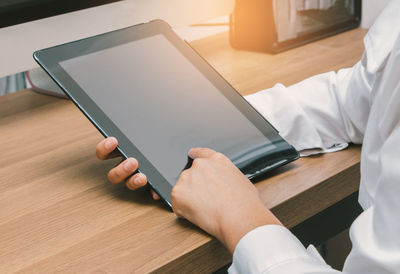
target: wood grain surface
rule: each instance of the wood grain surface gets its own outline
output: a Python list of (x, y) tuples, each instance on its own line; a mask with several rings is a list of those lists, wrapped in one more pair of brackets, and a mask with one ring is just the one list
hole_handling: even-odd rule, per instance
[[(162, 202), (152, 200), (146, 189), (135, 192), (128, 191), (125, 187), (112, 185), (107, 182), (106, 172), (120, 160), (98, 161), (95, 156), (95, 145), (103, 138), (100, 134), (70, 101), (37, 94), (29, 90), (0, 97), (0, 273), (52, 273), (56, 272), (75, 273), (141, 273), (152, 272), (167, 273), (209, 273), (228, 263), (232, 257), (217, 241), (186, 221), (177, 219)], [(243, 95), (273, 86), (277, 82), (289, 85), (315, 74), (354, 65), (363, 52), (362, 39), (366, 31), (357, 29), (276, 55), (233, 50), (229, 47), (227, 34), (223, 33), (191, 43), (194, 48)], [(288, 227), (292, 227), (349, 195), (358, 189), (359, 175), (360, 147), (354, 146), (341, 152), (298, 160), (271, 173), (256, 184), (264, 201)]]

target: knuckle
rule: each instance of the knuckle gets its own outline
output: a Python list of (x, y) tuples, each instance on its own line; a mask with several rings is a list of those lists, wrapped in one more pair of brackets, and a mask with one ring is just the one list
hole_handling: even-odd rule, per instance
[(176, 196), (176, 184), (175, 187), (174, 186), (171, 192), (171, 197), (173, 200)]
[[(187, 170), (183, 170), (185, 171), (182, 171), (179, 177), (178, 181), (185, 181), (187, 180), (189, 176), (189, 171)], [(178, 185), (177, 183), (173, 189), (175, 189)]]
[(192, 165), (194, 169), (193, 172), (197, 170), (207, 169), (205, 168), (207, 168), (209, 163), (209, 159), (202, 158), (198, 158), (194, 160)]
[(114, 184), (118, 182), (117, 181), (114, 175), (114, 171), (112, 170), (110, 170), (107, 175), (108, 180), (112, 183)]
[(117, 166), (114, 170), (113, 174), (116, 179), (120, 179), (122, 176), (121, 167), (119, 166)]
[(195, 167), (199, 167), (201, 165), (202, 161), (201, 160), (203, 159), (199, 158), (197, 158), (193, 160), (192, 166)]
[(179, 185), (174, 185), (176, 186), (172, 189), (171, 196), (171, 203), (172, 209), (174, 212), (178, 217), (182, 217), (184, 215), (182, 209), (184, 208), (185, 202), (184, 200), (185, 194), (183, 193), (184, 189), (183, 187)]
[(214, 158), (220, 160), (225, 158), (224, 154), (223, 154), (219, 152), (215, 152), (213, 155)]
[(180, 188), (176, 186), (172, 189), (171, 194), (171, 200), (172, 204), (175, 204), (176, 200), (178, 199), (179, 195), (178, 196), (179, 191), (178, 188)]
[(96, 157), (101, 160), (104, 160), (105, 156), (100, 147), (97, 145), (96, 148)]
[(171, 195), (172, 193), (175, 197), (180, 195), (182, 193), (183, 187), (184, 184), (183, 184), (179, 182), (172, 188)]
[(124, 180), (126, 176), (124, 174), (122, 171), (122, 168), (124, 168), (120, 165), (116, 167), (109, 171), (108, 176), (109, 181), (113, 183), (119, 183), (123, 180)]
[(96, 149), (96, 157), (101, 160), (103, 160), (103, 157), (100, 152)]
[(198, 158), (193, 161), (194, 167), (199, 168), (204, 168), (207, 164), (207, 159), (202, 158)]

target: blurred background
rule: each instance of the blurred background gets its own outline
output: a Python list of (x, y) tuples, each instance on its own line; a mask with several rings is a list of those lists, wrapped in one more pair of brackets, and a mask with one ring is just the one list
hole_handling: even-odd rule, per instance
[[(32, 57), (33, 52), (40, 49), (102, 33), (155, 19), (163, 19), (173, 26), (184, 39), (191, 40), (218, 32), (229, 31), (229, 14), (237, 15), (235, 23), (236, 30), (243, 26), (245, 33), (249, 33), (247, 24), (251, 23), (259, 27), (262, 32), (274, 34), (270, 42), (271, 46), (280, 47), (276, 51), (297, 45), (297, 43), (286, 43), (300, 37), (308, 32), (323, 28), (342, 21), (353, 20), (356, 15), (354, 0), (243, 0), (127, 0), (122, 1), (112, 0), (0, 0), (0, 95), (14, 92), (31, 86), (24, 72), (38, 68)], [(359, 10), (362, 15), (361, 28), (368, 28), (389, 0), (364, 0)], [(254, 45), (261, 42), (264, 50), (266, 41), (260, 41), (258, 31), (252, 31), (257, 40), (250, 43), (251, 39), (237, 31), (233, 41), (232, 45), (238, 49), (259, 50), (260, 45)], [(34, 82), (46, 89), (58, 89), (55, 85), (51, 83), (41, 71), (33, 70), (31, 74)], [(239, 22), (245, 13), (252, 14), (252, 10), (262, 11), (256, 21), (250, 22)], [(264, 24), (265, 19), (269, 20)]]

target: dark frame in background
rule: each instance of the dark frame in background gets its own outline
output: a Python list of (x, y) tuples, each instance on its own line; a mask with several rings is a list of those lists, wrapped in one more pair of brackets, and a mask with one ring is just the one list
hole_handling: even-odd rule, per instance
[(354, 0), (354, 5), (355, 13), (353, 17), (347, 21), (335, 24), (331, 26), (306, 34), (301, 35), (297, 38), (289, 40), (282, 42), (277, 42), (276, 45), (272, 45), (275, 47), (275, 52), (279, 52), (301, 45), (318, 40), (340, 33), (359, 27), (361, 21), (362, 5), (362, 0)]
[(232, 47), (241, 50), (246, 50), (273, 53), (277, 53), (317, 40), (358, 27), (361, 21), (362, 0), (354, 0), (354, 5), (355, 13), (353, 17), (346, 21), (333, 23), (332, 25), (301, 34), (296, 38), (291, 39), (280, 42), (278, 40), (278, 35), (275, 23), (273, 9), (273, 0), (236, 0), (236, 4), (233, 12), (230, 17), (230, 43)]
[(119, 1), (121, 0), (69, 0), (65, 1), (61, 0), (0, 0), (0, 28), (6, 27), (31, 21), (49, 17), (66, 13), (88, 8)]

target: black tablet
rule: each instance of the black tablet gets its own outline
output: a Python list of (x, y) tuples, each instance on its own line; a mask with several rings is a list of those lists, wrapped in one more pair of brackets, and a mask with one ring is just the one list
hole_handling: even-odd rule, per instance
[(274, 128), (219, 74), (163, 21), (158, 20), (138, 25), (46, 49), (34, 52), (34, 58), (105, 137), (114, 136), (119, 140), (118, 149), (124, 157), (136, 157), (140, 165), (140, 171), (147, 175), (150, 185), (170, 206), (170, 193), (182, 170), (190, 164), (187, 154), (191, 147), (208, 147), (227, 155), (247, 177), (254, 178), (268, 171), (298, 158), (298, 152), (282, 138)]

